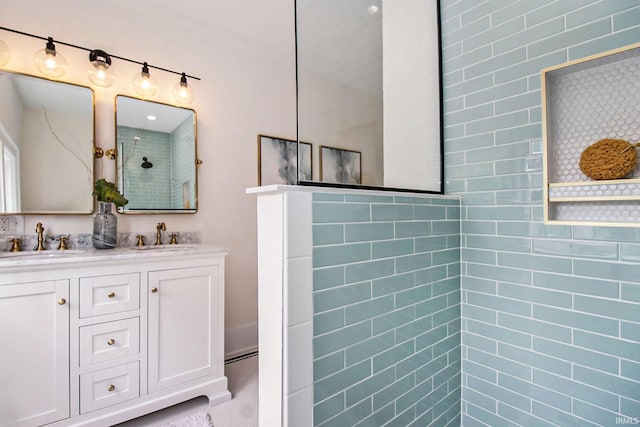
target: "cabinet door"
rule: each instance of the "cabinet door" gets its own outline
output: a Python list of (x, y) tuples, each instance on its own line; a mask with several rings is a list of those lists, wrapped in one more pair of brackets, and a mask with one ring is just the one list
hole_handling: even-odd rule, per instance
[(0, 286), (0, 342), (2, 347), (0, 369), (0, 426), (38, 426), (69, 417), (69, 284), (66, 280)]
[(209, 375), (221, 375), (223, 351), (220, 329), (223, 324), (223, 311), (219, 304), (223, 299), (223, 291), (221, 286), (220, 265), (149, 272), (148, 363), (148, 391), (152, 392)]

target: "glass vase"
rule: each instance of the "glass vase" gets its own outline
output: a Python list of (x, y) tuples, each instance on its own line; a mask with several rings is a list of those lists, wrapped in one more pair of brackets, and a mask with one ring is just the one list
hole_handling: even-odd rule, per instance
[(117, 235), (117, 219), (116, 215), (112, 213), (112, 203), (108, 202), (98, 202), (98, 212), (93, 215), (93, 231), (92, 242), (95, 249), (110, 249), (116, 247)]

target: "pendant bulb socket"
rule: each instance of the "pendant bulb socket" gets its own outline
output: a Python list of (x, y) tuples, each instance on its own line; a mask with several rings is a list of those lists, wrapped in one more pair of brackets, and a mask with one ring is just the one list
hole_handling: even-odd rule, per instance
[(89, 54), (90, 67), (87, 72), (89, 80), (94, 84), (101, 87), (108, 87), (112, 85), (115, 80), (115, 75), (110, 71), (111, 61), (111, 57), (105, 52), (101, 50), (92, 50)]
[(52, 38), (48, 37), (45, 48), (36, 52), (34, 59), (35, 65), (39, 72), (47, 77), (58, 78), (62, 77), (66, 73), (67, 64), (65, 58), (58, 52), (57, 52)]

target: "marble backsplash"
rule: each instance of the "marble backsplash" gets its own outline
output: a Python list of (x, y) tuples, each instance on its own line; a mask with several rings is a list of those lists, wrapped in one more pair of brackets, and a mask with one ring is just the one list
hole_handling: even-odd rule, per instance
[[(86, 250), (93, 249), (92, 238), (92, 234), (54, 234), (54, 235), (44, 235), (44, 246), (46, 250), (57, 250), (60, 243), (60, 237), (66, 237), (65, 245), (67, 249)], [(33, 235), (11, 236), (0, 236), (0, 252), (10, 250), (12, 246), (12, 240), (17, 237), (21, 239), (21, 251), (29, 251), (34, 250), (37, 246), (37, 237), (34, 233)], [(140, 235), (144, 236), (144, 242), (146, 246), (155, 244), (156, 238), (156, 232), (150, 232), (148, 233), (118, 233), (117, 240), (117, 247), (131, 247), (136, 246), (138, 240), (137, 236)], [(163, 244), (169, 244), (171, 239), (171, 234), (176, 234), (176, 239), (178, 244), (194, 244), (201, 243), (200, 232), (173, 232), (169, 233), (163, 232), (161, 242)]]

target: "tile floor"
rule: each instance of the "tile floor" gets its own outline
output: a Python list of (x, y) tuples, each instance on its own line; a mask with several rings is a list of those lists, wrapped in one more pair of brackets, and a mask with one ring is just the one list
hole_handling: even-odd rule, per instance
[(209, 415), (214, 427), (258, 427), (258, 356), (254, 355), (245, 359), (233, 361), (225, 365), (225, 374), (229, 381), (228, 385), (232, 395), (232, 400), (211, 408), (208, 405), (208, 400), (203, 396), (150, 414), (118, 425), (118, 427), (157, 427), (196, 412), (205, 410)]

